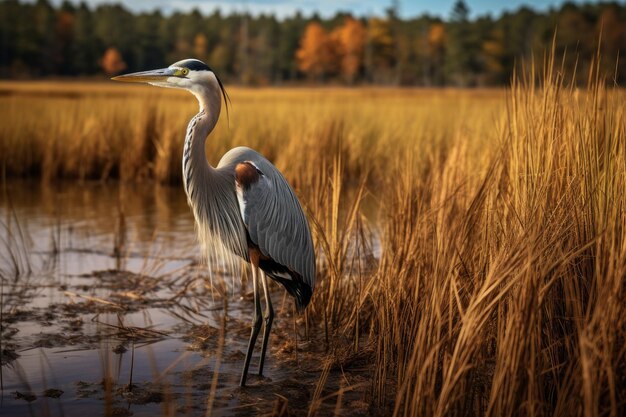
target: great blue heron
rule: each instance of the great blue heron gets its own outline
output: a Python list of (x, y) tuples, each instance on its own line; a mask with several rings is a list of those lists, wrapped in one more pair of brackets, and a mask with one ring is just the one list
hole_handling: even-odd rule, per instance
[(198, 99), (200, 110), (190, 121), (187, 129), (182, 160), (184, 189), (195, 218), (200, 241), (215, 252), (225, 251), (236, 255), (251, 263), (255, 312), (240, 385), (245, 386), (250, 361), (257, 337), (262, 326), (260, 297), (258, 281), (260, 275), (266, 306), (264, 314), (265, 324), (258, 374), (262, 375), (266, 350), (274, 315), (266, 275), (282, 284), (295, 299), (296, 307), (301, 311), (308, 305), (314, 289), (315, 279), (315, 255), (309, 227), (301, 206), (291, 187), (275, 166), (256, 151), (245, 147), (238, 147), (226, 152), (215, 169), (207, 162), (204, 142), (217, 123), (220, 114), (222, 95), (227, 106), (228, 97), (220, 80), (207, 64), (195, 59), (185, 59), (166, 68), (117, 76), (112, 80), (128, 82), (144, 82), (157, 86), (189, 90)]

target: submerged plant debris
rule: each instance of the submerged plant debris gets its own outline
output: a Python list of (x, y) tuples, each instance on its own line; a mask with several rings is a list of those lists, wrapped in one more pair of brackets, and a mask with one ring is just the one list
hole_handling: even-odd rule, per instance
[[(232, 89), (237, 111), (231, 128), (221, 122), (206, 145), (208, 159), (213, 165), (226, 150), (241, 144), (257, 149), (275, 163), (295, 189), (306, 210), (315, 242), (318, 270), (313, 298), (304, 315), (294, 317), (291, 299), (275, 284), (271, 289), (276, 314), (265, 376), (254, 376), (259, 353), (256, 349), (247, 389), (237, 387), (253, 314), (249, 276), (228, 274), (219, 264), (202, 265), (193, 223), (182, 188), (161, 186), (179, 178), (185, 124), (197, 109), (193, 99), (179, 91), (117, 90), (103, 84), (52, 85), (78, 93), (74, 99), (45, 95), (52, 83), (3, 84), (14, 93), (2, 97), (4, 123), (0, 123), (0, 158), (10, 172), (43, 179), (36, 183), (9, 178), (0, 188), (0, 291), (2, 415), (79, 415), (85, 411), (105, 415), (347, 415), (484, 416), (626, 416), (626, 146), (626, 93), (605, 82), (601, 56), (587, 69), (587, 88), (565, 79), (556, 49), (521, 70), (507, 90), (311, 89)], [(120, 183), (54, 183), (61, 179), (120, 179)], [(49, 389), (64, 391), (57, 399), (42, 394)]]
[[(192, 231), (184, 222), (180, 232), (171, 230), (178, 246), (168, 257), (140, 252), (168, 242), (159, 237), (127, 243), (127, 251), (121, 259), (105, 247), (108, 239), (91, 235), (66, 219), (47, 218), (52, 225), (61, 221), (60, 242), (54, 242), (55, 251), (25, 243), (21, 255), (31, 263), (31, 271), (3, 283), (2, 330), (3, 399), (0, 409), (3, 414), (19, 417), (35, 411), (49, 415), (66, 415), (86, 409), (105, 410), (105, 415), (205, 415), (208, 406), (219, 415), (246, 415), (253, 413), (306, 414), (313, 400), (318, 410), (335, 410), (338, 398), (351, 416), (368, 414), (368, 404), (364, 397), (369, 368), (365, 359), (352, 369), (343, 369), (332, 361), (321, 334), (308, 333), (302, 316), (294, 318), (291, 300), (285, 298), (283, 289), (273, 284), (272, 294), (277, 315), (271, 336), (264, 377), (256, 376), (259, 349), (255, 350), (247, 388), (238, 386), (252, 319), (253, 301), (251, 291), (241, 284), (241, 278), (218, 275), (209, 276), (209, 270), (198, 262)], [(23, 222), (24, 233), (46, 234), (32, 224)], [(319, 374), (328, 372), (324, 385), (319, 387)], [(90, 247), (93, 241), (104, 243), (103, 247)], [(141, 227), (127, 220), (128, 228)], [(101, 234), (110, 235), (111, 231), (104, 229)]]

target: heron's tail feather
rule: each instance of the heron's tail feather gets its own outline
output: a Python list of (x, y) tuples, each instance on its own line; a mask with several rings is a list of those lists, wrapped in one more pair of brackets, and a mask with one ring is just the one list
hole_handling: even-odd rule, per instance
[(272, 278), (281, 283), (286, 289), (290, 295), (294, 297), (296, 305), (298, 312), (302, 312), (308, 305), (312, 297), (312, 291), (311, 287), (300, 279), (296, 280), (295, 279), (291, 280), (280, 277), (276, 277), (272, 276)]
[(304, 280), (302, 275), (295, 271), (268, 258), (261, 258), (259, 264), (260, 268), (271, 278), (284, 286), (290, 295), (294, 297), (297, 309), (300, 313), (307, 307), (312, 297), (313, 290), (309, 284)]

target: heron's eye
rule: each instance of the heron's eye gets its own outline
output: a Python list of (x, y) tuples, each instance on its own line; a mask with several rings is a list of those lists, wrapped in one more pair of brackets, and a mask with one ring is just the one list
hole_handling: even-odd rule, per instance
[(190, 70), (186, 68), (182, 68), (180, 71), (181, 75), (185, 76), (188, 75), (189, 71)]

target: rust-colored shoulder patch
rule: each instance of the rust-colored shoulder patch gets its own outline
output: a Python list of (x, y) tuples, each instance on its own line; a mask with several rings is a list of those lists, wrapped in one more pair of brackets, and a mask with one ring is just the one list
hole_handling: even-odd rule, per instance
[(261, 260), (266, 260), (271, 259), (267, 256), (262, 254), (262, 253), (259, 248), (255, 245), (256, 246), (249, 246), (248, 248), (248, 252), (250, 261), (254, 266), (259, 267), (260, 261)]
[(245, 188), (249, 188), (250, 186), (258, 181), (261, 174), (259, 170), (250, 162), (246, 162), (238, 163), (235, 169), (235, 177), (237, 184)]

